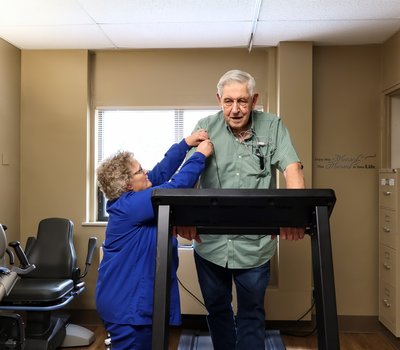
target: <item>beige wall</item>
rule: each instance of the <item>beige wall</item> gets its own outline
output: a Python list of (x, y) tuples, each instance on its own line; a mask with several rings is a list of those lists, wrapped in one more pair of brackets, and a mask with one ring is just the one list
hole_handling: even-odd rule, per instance
[[(335, 189), (338, 199), (332, 218), (332, 234), (338, 310), (340, 315), (377, 315), (378, 254), (377, 249), (377, 174), (379, 147), (380, 96), (382, 88), (380, 46), (361, 46), (357, 47), (314, 47), (313, 64), (312, 179), (314, 187), (329, 187)], [(46, 216), (69, 216), (75, 223), (79, 259), (83, 262), (87, 239), (92, 234), (102, 239), (104, 227), (84, 227), (80, 224), (86, 220), (88, 130), (87, 95), (89, 90), (88, 77), (90, 68), (87, 51), (22, 51), (21, 127), (21, 240), (25, 243), (26, 236), (35, 230), (39, 219)], [(92, 60), (95, 70), (114, 56), (119, 58), (118, 79), (126, 89), (131, 105), (214, 104), (215, 78), (226, 70), (237, 66), (255, 73), (265, 99), (270, 98), (266, 91), (275, 77), (268, 67), (268, 56), (264, 50), (256, 50), (250, 55), (245, 51), (235, 50), (181, 50), (139, 51), (132, 65), (128, 52), (101, 52)], [(100, 89), (113, 78), (113, 71), (95, 76), (96, 105), (120, 105), (126, 102), (116, 93), (111, 100), (106, 100)], [(76, 307), (93, 308), (97, 263), (89, 274), (88, 289), (75, 304)], [(18, 50), (0, 43), (0, 71), (15, 67)], [(347, 169), (341, 166), (349, 162), (344, 158), (333, 167), (329, 163), (336, 154), (351, 156), (368, 155), (358, 163), (368, 167)], [(9, 134), (12, 140), (20, 138), (14, 125)], [(398, 40), (394, 40), (391, 51), (398, 54), (400, 50)], [(400, 79), (386, 74), (384, 80), (393, 84)], [(2, 103), (6, 84), (0, 81), (0, 96)], [(149, 77), (149, 85), (134, 84)], [(18, 199), (11, 199), (9, 205), (19, 207)], [(396, 65), (398, 61), (387, 58), (384, 62)], [(15, 84), (19, 74), (15, 72), (11, 84)], [(3, 63), (4, 54), (14, 58)], [(136, 78), (132, 84), (127, 78), (131, 74)], [(4, 117), (0, 109), (1, 129)], [(173, 91), (176, 86), (183, 98)], [(230, 57), (228, 61), (220, 59), (226, 55)], [(17, 153), (18, 145), (14, 145), (13, 151)], [(14, 114), (19, 114), (14, 103)], [(129, 73), (124, 75), (125, 64)], [(193, 75), (195, 84), (190, 86)], [(397, 72), (389, 67), (386, 71)], [(309, 138), (308, 132), (302, 137)], [(160, 70), (159, 65), (168, 71)], [(177, 72), (181, 77), (177, 81)], [(7, 167), (0, 166), (0, 171)]]
[[(312, 126), (312, 44), (308, 42), (284, 42), (279, 44), (276, 50), (270, 50), (269, 61), (269, 67), (270, 75), (276, 77), (275, 86), (269, 85), (271, 91), (269, 91), (270, 102), (275, 99), (277, 103), (271, 103), (271, 111), (278, 113), (288, 128), (294, 145), (303, 164), (308, 189), (312, 187), (312, 175), (311, 171), (312, 157), (312, 140), (311, 136)], [(266, 304), (267, 318), (277, 320), (299, 319), (311, 306), (312, 286), (311, 271), (310, 240), (308, 236), (301, 242), (279, 241), (278, 254), (279, 258), (277, 264), (280, 268), (276, 268), (277, 280), (276, 286), (271, 284), (267, 292)], [(283, 176), (279, 187), (285, 188)], [(311, 313), (304, 318), (309, 319)], [(276, 110), (272, 109), (276, 104)], [(272, 78), (269, 84), (273, 83)]]
[(0, 223), (7, 225), (8, 229), (6, 233), (9, 240), (18, 240), (20, 232), (19, 202), (20, 190), (20, 107), (21, 53), (19, 49), (0, 39)]
[[(383, 46), (383, 53), (382, 57), (383, 63), (383, 77), (382, 82), (381, 105), (382, 109), (381, 114), (380, 147), (381, 151), (381, 168), (388, 168), (392, 167), (391, 160), (392, 156), (392, 142), (391, 137), (399, 138), (392, 134), (390, 129), (391, 123), (391, 114), (394, 110), (392, 112), (393, 103), (398, 97), (400, 89), (400, 32), (399, 32), (390, 38)], [(395, 153), (393, 155), (399, 151), (394, 149)], [(393, 94), (398, 95), (394, 98)]]
[(257, 82), (257, 87), (261, 94), (259, 103), (264, 103), (266, 99), (266, 92), (267, 76), (266, 71), (268, 57), (266, 49), (258, 49), (249, 54), (246, 50), (238, 49), (212, 49), (208, 50), (184, 50), (122, 51), (118, 52), (112, 51), (97, 52), (93, 59), (93, 70), (94, 74), (93, 85), (94, 99), (93, 106), (172, 106), (217, 106), (216, 96), (216, 89), (217, 79), (229, 69), (242, 69), (252, 72)]
[[(22, 242), (30, 233), (35, 232), (38, 221), (42, 218), (52, 216), (62, 216), (70, 218), (75, 224), (75, 241), (81, 265), (85, 256), (87, 238), (92, 235), (98, 236), (100, 245), (103, 239), (104, 227), (81, 226), (87, 219), (88, 180), (86, 171), (90, 165), (87, 156), (90, 131), (88, 127), (89, 116), (87, 108), (89, 91), (88, 74), (93, 69), (94, 73), (93, 77), (94, 105), (121, 106), (141, 106), (156, 105), (160, 106), (191, 105), (194, 100), (199, 101), (197, 105), (216, 105), (215, 94), (216, 79), (206, 79), (201, 70), (195, 67), (211, 67), (213, 61), (226, 62), (232, 56), (237, 57), (230, 60), (232, 65), (247, 69), (254, 66), (255, 74), (259, 76), (265, 64), (266, 56), (265, 50), (257, 50), (254, 54), (240, 53), (233, 55), (231, 51), (214, 50), (198, 55), (193, 50), (183, 51), (149, 52), (145, 51), (127, 52), (100, 52), (90, 57), (87, 51), (22, 51), (22, 81), (21, 144), (22, 156), (21, 199), (21, 214)], [(97, 254), (89, 276), (87, 291), (74, 302), (74, 307), (94, 307), (94, 292), (98, 263)], [(203, 86), (209, 84), (209, 80), (214, 80), (207, 91), (198, 88), (191, 95), (188, 88), (190, 68), (195, 72), (196, 86)], [(265, 91), (262, 81), (266, 82), (265, 76), (260, 82), (261, 91)], [(221, 74), (217, 67), (210, 70), (217, 71), (216, 76)], [(180, 99), (179, 94), (185, 97)], [(194, 62), (191, 66), (188, 62)]]
[(380, 46), (364, 46), (360, 47), (342, 47), (338, 48), (320, 47), (314, 49), (314, 75), (313, 170), (314, 188), (332, 188), (336, 191), (337, 202), (332, 215), (332, 239), (338, 311), (340, 315), (376, 315), (378, 310), (378, 249), (377, 220), (378, 200), (377, 193), (379, 156), (380, 78)]
[(398, 33), (392, 36), (383, 46), (383, 66), (382, 73), (383, 71), (382, 82), (382, 89), (387, 90), (399, 84), (400, 82), (400, 31)]
[[(274, 50), (256, 49), (250, 53), (241, 49), (137, 51), (114, 52), (108, 51), (98, 52), (92, 57), (94, 75), (93, 82), (93, 106), (216, 106), (216, 84), (219, 77), (229, 69), (238, 68), (251, 72), (257, 80), (257, 89), (260, 93), (259, 103), (267, 106), (267, 98), (273, 98), (271, 92), (267, 95), (268, 71), (277, 76), (277, 90), (274, 94), (276, 98), (282, 96), (277, 104), (285, 113), (285, 123), (293, 124), (293, 136), (297, 141), (304, 160), (308, 167), (307, 173), (311, 175), (310, 166), (311, 162), (312, 84), (312, 45), (308, 43), (285, 43), (280, 47), (272, 61), (277, 63), (277, 67), (270, 68), (270, 56), (275, 54)], [(296, 245), (282, 243), (279, 252), (279, 267), (276, 279), (278, 283), (270, 287), (267, 297), (268, 317), (274, 319), (297, 319), (311, 306), (311, 284), (310, 257), (307, 250), (310, 243), (306, 240)], [(197, 280), (193, 272), (195, 268), (191, 257), (185, 256), (185, 264), (181, 264), (179, 273), (183, 284), (193, 291), (197, 291)], [(186, 298), (182, 297), (183, 311), (194, 309), (187, 306)], [(294, 268), (296, 272), (296, 278), (292, 278)], [(200, 70), (196, 67), (208, 67)], [(187, 298), (193, 304), (194, 299)], [(297, 103), (292, 103), (293, 98)]]
[[(101, 239), (101, 232), (84, 227), (80, 224), (86, 220), (88, 131), (88, 54), (86, 50), (66, 51), (22, 51), (21, 116), (21, 241), (25, 242), (28, 235), (36, 233), (38, 222), (45, 217), (68, 217), (75, 223), (74, 239), (78, 257), (79, 265), (83, 267), (87, 246), (88, 237), (97, 234)], [(88, 274), (87, 290), (82, 298), (77, 298), (76, 303), (83, 307), (94, 307), (93, 296), (96, 277), (96, 264)]]

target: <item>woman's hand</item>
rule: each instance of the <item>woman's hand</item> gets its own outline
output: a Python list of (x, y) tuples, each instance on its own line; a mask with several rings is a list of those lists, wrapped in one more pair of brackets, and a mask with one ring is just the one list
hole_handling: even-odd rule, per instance
[(211, 140), (208, 139), (203, 141), (197, 146), (197, 152), (199, 152), (208, 157), (213, 154), (213, 145), (211, 141)]
[(204, 129), (199, 129), (191, 134), (191, 135), (186, 137), (185, 140), (188, 145), (192, 147), (197, 146), (203, 141), (208, 139), (209, 137), (207, 131)]

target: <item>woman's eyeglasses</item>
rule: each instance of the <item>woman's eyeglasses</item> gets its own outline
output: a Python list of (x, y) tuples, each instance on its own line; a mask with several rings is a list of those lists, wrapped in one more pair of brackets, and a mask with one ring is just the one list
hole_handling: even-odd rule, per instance
[(139, 169), (140, 170), (138, 170), (131, 175), (133, 176), (145, 173), (145, 171), (140, 164)]

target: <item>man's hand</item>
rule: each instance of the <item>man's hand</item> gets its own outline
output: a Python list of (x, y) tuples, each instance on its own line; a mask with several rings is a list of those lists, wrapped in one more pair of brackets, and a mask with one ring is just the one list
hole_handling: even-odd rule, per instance
[[(288, 165), (283, 173), (285, 178), (286, 184), (286, 188), (293, 189), (304, 189), (305, 187), (304, 176), (301, 163), (296, 162)], [(303, 239), (305, 235), (305, 228), (287, 227), (280, 227), (280, 238), (284, 240), (297, 241), (295, 240)], [(274, 239), (277, 237), (273, 234), (272, 239)]]
[(280, 230), (280, 238), (284, 240), (294, 241), (296, 240), (303, 239), (305, 235), (305, 231), (304, 228), (288, 227), (281, 227)]
[(195, 226), (175, 226), (171, 228), (174, 235), (178, 235), (186, 239), (190, 240), (194, 240), (199, 243), (201, 243), (201, 240), (199, 235), (198, 234)]

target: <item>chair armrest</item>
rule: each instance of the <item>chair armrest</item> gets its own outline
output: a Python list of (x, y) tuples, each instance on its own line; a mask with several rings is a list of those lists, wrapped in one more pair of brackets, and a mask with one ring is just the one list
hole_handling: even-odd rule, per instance
[(85, 269), (82, 275), (78, 277), (80, 278), (80, 279), (85, 277), (87, 275), (89, 267), (92, 263), (93, 257), (94, 252), (97, 246), (97, 237), (90, 237), (88, 243), (88, 250), (85, 265)]
[(25, 254), (28, 255), (29, 255), (31, 250), (35, 244), (36, 242), (36, 237), (32, 236), (29, 236), (26, 243), (25, 250)]
[(22, 249), (19, 241), (13, 241), (9, 243), (9, 246), (13, 248), (20, 262), (20, 267), (21, 268), (13, 266), (12, 270), (21, 275), (27, 274), (36, 268), (34, 264), (30, 264), (27, 258), (27, 257)]
[(93, 259), (93, 255), (95, 250), (97, 246), (97, 237), (90, 237), (89, 241), (88, 242), (88, 252), (85, 265), (91, 265)]

